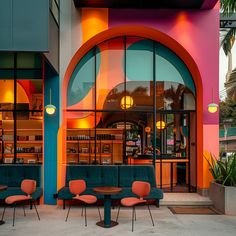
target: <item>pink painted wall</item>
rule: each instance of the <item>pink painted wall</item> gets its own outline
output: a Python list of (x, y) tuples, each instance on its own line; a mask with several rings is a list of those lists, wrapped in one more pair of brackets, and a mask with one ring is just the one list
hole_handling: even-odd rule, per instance
[(165, 33), (174, 39), (186, 49), (193, 58), (197, 65), (202, 78), (203, 88), (203, 124), (218, 124), (219, 113), (211, 114), (207, 111), (207, 105), (212, 102), (212, 89), (213, 91), (213, 101), (217, 104), (219, 100), (218, 96), (219, 92), (219, 11), (218, 8), (210, 10), (190, 10), (186, 11), (168, 10), (160, 10), (116, 9), (109, 9), (109, 28), (124, 25), (142, 25), (154, 28)]
[(216, 156), (218, 156), (219, 152), (219, 141), (216, 145), (215, 140), (216, 136), (218, 139), (219, 135), (219, 125), (203, 125), (203, 139), (205, 140), (204, 151), (207, 151), (215, 155)]
[(203, 125), (203, 141), (204, 139), (203, 147), (204, 145), (203, 156), (204, 156), (202, 166), (203, 164), (202, 180), (203, 178), (203, 188), (209, 188), (210, 181), (212, 180), (212, 176), (208, 170), (209, 170), (209, 166), (206, 160), (206, 159), (210, 160), (211, 157), (210, 157), (212, 153), (217, 159), (219, 156), (219, 142), (216, 142), (216, 138), (218, 141), (219, 135), (219, 125)]
[(219, 0), (205, 0), (202, 5), (201, 9), (207, 9), (218, 8), (219, 10), (220, 2)]

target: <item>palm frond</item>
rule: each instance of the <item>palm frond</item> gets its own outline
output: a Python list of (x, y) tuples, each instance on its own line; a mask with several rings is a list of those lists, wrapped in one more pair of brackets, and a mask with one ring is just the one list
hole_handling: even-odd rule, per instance
[(236, 186), (236, 153), (234, 153), (234, 154), (226, 159), (218, 159), (216, 158), (211, 154), (209, 159), (204, 156), (209, 165), (209, 169), (215, 181), (216, 182), (223, 185), (228, 186)]
[(234, 0), (220, 0), (220, 7), (223, 12), (224, 15), (229, 16), (236, 12), (236, 1)]
[(221, 46), (223, 49), (226, 56), (227, 56), (230, 51), (231, 53), (231, 50), (234, 44), (236, 31), (236, 28), (233, 28), (229, 30), (224, 37), (221, 42)]

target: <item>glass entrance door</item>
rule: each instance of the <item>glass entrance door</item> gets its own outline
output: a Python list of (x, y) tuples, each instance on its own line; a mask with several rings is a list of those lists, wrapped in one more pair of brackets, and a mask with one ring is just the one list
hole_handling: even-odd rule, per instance
[(195, 114), (188, 112), (165, 112), (161, 113), (159, 111), (156, 115), (156, 149), (159, 151), (156, 151), (156, 159), (155, 163), (157, 172), (157, 181), (158, 185), (166, 191), (184, 192), (188, 192), (195, 191), (196, 185), (196, 169), (195, 146)]

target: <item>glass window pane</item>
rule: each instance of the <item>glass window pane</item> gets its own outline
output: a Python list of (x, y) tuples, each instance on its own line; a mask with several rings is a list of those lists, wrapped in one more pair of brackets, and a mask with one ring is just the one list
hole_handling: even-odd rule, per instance
[(2, 117), (2, 113), (0, 110), (0, 163), (3, 163), (3, 131), (2, 122), (3, 124)]
[(21, 80), (22, 79), (42, 79), (42, 59), (40, 55), (41, 54), (31, 53), (17, 53), (17, 68), (16, 75), (17, 79)]
[(126, 80), (129, 81), (153, 81), (153, 41), (145, 39), (138, 37), (127, 37), (126, 44), (127, 49), (126, 50)]
[[(14, 108), (14, 81), (12, 80), (0, 80), (0, 110), (13, 110)], [(5, 112), (4, 115), (5, 117)]]
[(12, 53), (0, 53), (0, 68), (7, 69), (14, 69), (14, 54)]
[(33, 53), (25, 53), (21, 52), (23, 53), (17, 53), (17, 69), (25, 68), (28, 69), (40, 69), (42, 66), (42, 59), (40, 55), (41, 54)]
[(189, 71), (186, 66), (180, 58), (168, 48), (158, 43), (155, 43), (156, 54), (155, 52), (156, 57), (155, 62), (156, 60), (156, 81), (160, 81), (173, 82), (178, 83), (184, 85), (189, 88), (192, 92), (194, 95), (195, 93), (195, 86), (191, 75)]
[[(164, 98), (163, 102), (164, 104), (164, 109), (167, 110), (195, 110), (195, 99), (193, 94), (187, 87), (182, 84), (171, 82), (164, 82)], [(162, 107), (157, 103), (157, 109), (161, 109)], [(159, 83), (163, 83), (163, 82), (156, 82)]]
[(43, 159), (43, 141), (42, 124), (42, 120), (32, 120), (26, 119), (30, 116), (29, 112), (17, 112), (16, 114), (17, 120), (16, 127), (17, 125), (16, 134), (17, 143), (16, 150), (16, 163), (22, 163), (29, 164), (38, 163), (42, 163)]
[(121, 102), (127, 110), (138, 110), (149, 111), (153, 111), (153, 82), (145, 81), (127, 81), (126, 86), (126, 98), (125, 96), (124, 102)]
[(95, 112), (93, 111), (89, 112), (83, 111), (75, 111), (73, 112), (67, 112), (67, 128), (71, 128), (86, 129), (93, 129), (95, 126)]
[[(127, 78), (126, 87), (126, 96), (130, 97), (126, 98), (125, 105), (126, 109), (150, 111), (154, 110), (153, 109), (153, 49), (153, 41), (149, 40), (138, 37), (127, 37), (126, 44), (127, 49), (126, 54), (126, 73), (127, 71), (126, 80)], [(129, 105), (130, 99), (131, 101)]]
[(124, 92), (124, 63), (123, 65), (124, 59), (124, 37), (120, 38), (117, 38), (106, 41), (98, 45), (98, 48), (96, 56), (97, 69), (96, 86), (97, 88), (96, 109), (100, 110), (103, 109), (108, 110), (121, 109), (119, 102)]
[[(17, 110), (35, 110), (35, 112), (33, 112), (29, 115), (33, 118), (37, 116), (42, 116), (43, 104), (43, 94), (42, 87), (43, 85), (42, 80), (35, 80), (31, 79), (33, 80), (17, 80), (17, 98), (16, 100), (17, 104), (16, 106)], [(36, 113), (37, 110), (37, 115)]]
[(143, 157), (145, 155), (151, 162), (153, 155), (153, 129), (153, 113), (141, 112), (127, 112), (126, 115), (126, 154), (127, 158)]
[[(3, 111), (2, 118), (3, 118), (2, 123), (2, 143), (3, 159), (3, 163), (13, 163), (14, 161), (14, 125), (13, 116), (13, 112), (6, 112), (7, 114), (8, 119), (7, 117), (6, 119), (6, 114), (4, 114), (5, 112), (4, 113)], [(10, 120), (9, 118), (10, 116), (11, 118)]]
[(86, 109), (94, 109), (95, 105), (94, 103), (95, 95), (95, 62), (94, 51), (93, 49), (87, 53), (81, 60), (76, 67), (72, 75), (68, 85), (67, 94), (67, 109), (79, 109), (77, 110)]
[[(96, 138), (97, 136), (96, 142), (99, 151), (97, 156), (96, 157), (98, 163), (105, 164), (123, 164), (124, 161), (123, 156), (124, 133), (124, 129), (125, 129), (123, 121), (124, 121), (124, 113), (122, 112), (99, 112), (98, 114), (100, 118), (96, 128)], [(122, 121), (122, 123), (119, 122)]]
[(94, 127), (95, 123), (95, 112), (67, 112), (67, 130), (66, 139), (67, 139), (66, 143), (67, 148), (66, 163), (72, 163), (89, 164), (93, 161), (95, 154), (95, 131)]

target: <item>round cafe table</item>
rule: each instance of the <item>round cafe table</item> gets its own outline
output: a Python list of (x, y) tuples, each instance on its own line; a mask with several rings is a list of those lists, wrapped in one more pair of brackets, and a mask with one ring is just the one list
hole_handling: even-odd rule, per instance
[(92, 190), (98, 194), (104, 195), (104, 220), (100, 221), (96, 223), (97, 225), (105, 228), (109, 228), (117, 225), (118, 223), (119, 222), (112, 221), (111, 218), (111, 195), (117, 194), (121, 192), (122, 190), (122, 188), (116, 187), (97, 187)]
[[(3, 185), (0, 185), (0, 191), (3, 191), (7, 189), (7, 186)], [(5, 222), (2, 220), (0, 220), (0, 225), (4, 224)]]

